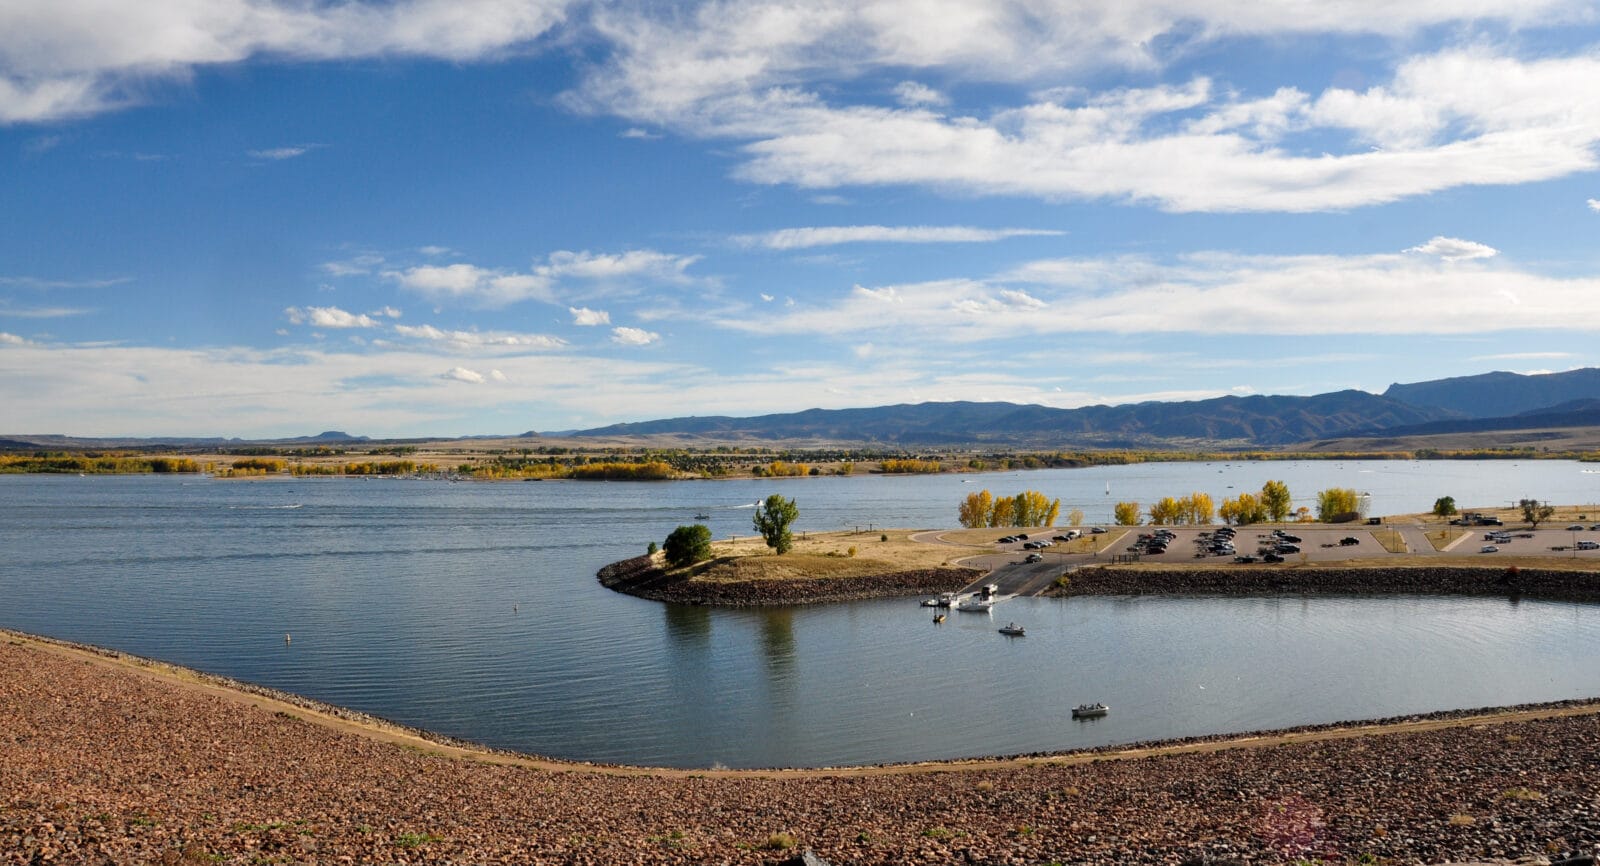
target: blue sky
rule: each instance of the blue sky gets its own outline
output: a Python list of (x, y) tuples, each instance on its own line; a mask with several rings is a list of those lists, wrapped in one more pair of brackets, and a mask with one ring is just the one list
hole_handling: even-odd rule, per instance
[(677, 415), (748, 414), (962, 399), (1068, 406), (1260, 393), (1307, 394), (1495, 370), (1548, 371), (1600, 364), (1600, 9), (1567, 0), (1411, 2), (950, 2), (680, 3), (424, 0), (390, 3), (263, 0), (105, 4), (91, 0), (18, 0), (0, 9), (0, 434), (286, 436), (336, 429), (379, 437), (555, 431)]

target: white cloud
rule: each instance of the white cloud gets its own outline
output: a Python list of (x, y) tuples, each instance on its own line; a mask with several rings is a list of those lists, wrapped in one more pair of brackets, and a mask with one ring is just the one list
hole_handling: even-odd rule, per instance
[(897, 85), (893, 91), (896, 100), (902, 105), (910, 107), (927, 105), (934, 106), (946, 105), (949, 101), (945, 95), (935, 89), (914, 81), (904, 81)]
[(391, 306), (385, 306), (371, 313), (374, 316), (381, 316), (393, 319), (402, 317), (402, 312), (398, 309)]
[(569, 312), (573, 318), (573, 324), (579, 326), (595, 326), (609, 324), (610, 320), (609, 312), (593, 310), (587, 308), (577, 308), (569, 307)]
[(318, 267), (326, 273), (332, 276), (339, 277), (369, 274), (384, 263), (384, 258), (376, 254), (366, 253), (340, 261), (332, 261), (323, 263)]
[(196, 68), (263, 57), (309, 61), (404, 56), (464, 61), (492, 59), (528, 46), (564, 18), (568, 0), (476, 0), (470, 3), (441, 0), (400, 0), (396, 2), (303, 3), (290, 0), (208, 0), (202, 3), (105, 3), (94, 0), (52, 0), (48, 3), (0, 3), (0, 123), (50, 121), (111, 110), (143, 101), (154, 83), (185, 80)]
[(385, 276), (397, 282), (404, 288), (434, 299), (463, 299), (491, 306), (501, 306), (528, 299), (547, 301), (553, 300), (549, 278), (536, 274), (524, 274), (483, 268), (470, 264), (459, 263), (441, 266), (426, 265), (385, 272)]
[(445, 330), (429, 325), (410, 326), (404, 325), (395, 325), (393, 331), (398, 336), (429, 342), (443, 344), (457, 350), (486, 349), (510, 350), (517, 349), (550, 350), (562, 348), (566, 342), (554, 336), (499, 331)]
[(641, 128), (635, 127), (631, 127), (618, 134), (620, 138), (639, 140), (655, 140), (661, 138), (660, 134), (653, 133)]
[(962, 226), (899, 226), (859, 225), (789, 228), (760, 233), (735, 235), (731, 240), (742, 246), (781, 250), (800, 249), (840, 244), (866, 242), (891, 243), (975, 243), (992, 242), (1014, 237), (1037, 236), (1058, 236), (1065, 233), (1057, 230), (1021, 228), (990, 229)]
[(483, 374), (473, 370), (461, 367), (455, 367), (440, 376), (439, 378), (473, 384), (483, 384), (486, 380)]
[(28, 345), (29, 341), (20, 336), (6, 332), (0, 332), (0, 345), (8, 345), (17, 346)]
[(1504, 353), (1474, 356), (1468, 360), (1481, 361), (1524, 360), (1556, 360), (1577, 357), (1574, 353), (1568, 352), (1554, 351), (1552, 352), (1528, 352)]
[(656, 342), (660, 339), (659, 334), (642, 329), (622, 326), (613, 329), (613, 342), (628, 346), (644, 346)]
[(1405, 252), (1413, 252), (1436, 256), (1449, 261), (1489, 258), (1497, 255), (1498, 250), (1480, 243), (1454, 238), (1436, 236), (1424, 244), (1406, 249)]
[(496, 382), (506, 382), (508, 377), (501, 371), (497, 369), (491, 369), (488, 374), (489, 379)]
[(281, 161), (296, 158), (322, 146), (318, 144), (305, 144), (265, 149), (251, 150), (246, 152), (252, 158), (271, 161)]
[(775, 296), (765, 293), (760, 293), (759, 295), (760, 299), (764, 302), (769, 303), (775, 300)]
[(1591, 198), (1586, 200), (1587, 205), (1591, 211), (1600, 212), (1600, 200)]
[(724, 314), (717, 324), (747, 333), (811, 335), (815, 338), (853, 340), (868, 333), (947, 345), (1041, 335), (1166, 333), (1275, 335), (1360, 334), (1480, 334), (1519, 330), (1600, 331), (1600, 317), (1573, 314), (1594, 308), (1594, 297), (1600, 296), (1600, 278), (1554, 278), (1495, 264), (1493, 259), (1413, 254), (1261, 256), (1200, 252), (1169, 261), (1130, 257), (1040, 260), (982, 279), (959, 278), (873, 287), (859, 286), (832, 301), (820, 300), (777, 314), (768, 311)]
[(500, 307), (528, 299), (554, 303), (559, 286), (574, 280), (603, 285), (613, 285), (638, 280), (683, 284), (691, 282), (686, 270), (701, 258), (696, 255), (676, 255), (647, 250), (630, 250), (614, 254), (594, 253), (587, 251), (557, 251), (549, 254), (545, 262), (525, 272), (491, 269), (465, 263), (442, 265), (424, 265), (384, 272), (385, 276), (407, 289), (435, 299), (457, 299), (488, 307)]
[(354, 314), (335, 307), (322, 307), (311, 306), (303, 308), (290, 306), (283, 311), (292, 324), (299, 325), (308, 324), (315, 327), (339, 329), (352, 328), (369, 328), (378, 326), (379, 322), (366, 314)]

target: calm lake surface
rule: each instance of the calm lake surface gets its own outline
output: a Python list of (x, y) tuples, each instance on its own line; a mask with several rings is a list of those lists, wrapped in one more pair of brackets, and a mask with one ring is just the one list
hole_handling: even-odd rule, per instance
[[(1369, 491), (1374, 514), (1427, 510), (1437, 496), (1452, 495), (1464, 507), (1503, 504), (1525, 496), (1567, 503), (1600, 503), (1600, 466), (1554, 461), (1163, 464), (981, 475), (655, 483), (464, 483), (351, 479), (220, 481), (201, 478), (0, 476), (0, 626), (120, 649), (283, 689), (485, 744), (564, 758), (670, 766), (821, 766), (1029, 752), (1410, 713), (1600, 695), (1600, 606), (1451, 598), (1118, 598), (1007, 601), (991, 615), (953, 614), (942, 628), (908, 599), (757, 611), (668, 606), (615, 594), (598, 586), (593, 572), (705, 512), (717, 537), (749, 533), (753, 502), (775, 491), (798, 500), (801, 530), (949, 526), (967, 492), (1037, 489), (1106, 522), (1113, 502), (1206, 491), (1219, 499), (1282, 478), (1303, 504), (1329, 485)], [(1073, 722), (1069, 707), (1098, 699), (1114, 707), (1105, 720)], [(995, 632), (1009, 619), (1027, 624), (1028, 637), (1008, 640)]]

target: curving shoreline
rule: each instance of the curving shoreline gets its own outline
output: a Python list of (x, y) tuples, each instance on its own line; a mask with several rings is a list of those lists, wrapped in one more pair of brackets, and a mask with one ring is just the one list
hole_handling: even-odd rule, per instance
[(607, 564), (595, 575), (602, 585), (617, 592), (668, 603), (738, 607), (816, 604), (948, 592), (965, 587), (986, 573), (980, 569), (956, 567), (916, 569), (865, 576), (770, 580), (707, 581), (670, 574), (646, 555)]
[(785, 846), (810, 847), (833, 863), (1285, 863), (1305, 856), (1342, 862), (1364, 855), (1402, 863), (1511, 857), (1593, 847), (1600, 838), (1600, 809), (1589, 786), (1600, 765), (1600, 703), (1573, 701), (1504, 711), (1431, 714), (1374, 725), (1338, 725), (995, 760), (804, 771), (678, 771), (569, 764), (394, 738), (350, 719), (335, 719), (175, 668), (100, 650), (9, 633), (0, 642), (0, 863), (54, 862), (770, 863), (786, 856)]

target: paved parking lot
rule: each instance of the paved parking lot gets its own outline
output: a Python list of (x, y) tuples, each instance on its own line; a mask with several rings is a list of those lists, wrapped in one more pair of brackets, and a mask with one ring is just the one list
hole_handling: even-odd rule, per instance
[[(1476, 560), (1522, 556), (1559, 557), (1590, 560), (1600, 566), (1600, 550), (1577, 550), (1577, 541), (1600, 541), (1600, 530), (1571, 531), (1565, 526), (1541, 526), (1536, 532), (1518, 527), (1451, 527), (1438, 524), (1346, 525), (1283, 525), (1281, 530), (1300, 539), (1298, 552), (1282, 553), (1287, 563), (1371, 560), (1400, 555), (1459, 558)], [(1095, 553), (1070, 552), (1064, 543), (1038, 551), (1045, 565), (1070, 566), (1109, 561), (1137, 553), (1131, 549), (1142, 534), (1150, 534), (1160, 527), (1108, 527)], [(1138, 553), (1141, 562), (1232, 564), (1235, 555), (1215, 555), (1206, 551), (1203, 544), (1220, 526), (1166, 526), (1175, 536), (1163, 554)], [(1274, 545), (1273, 526), (1236, 526), (1233, 542), (1237, 555), (1259, 556)], [(969, 565), (994, 569), (1006, 565), (1023, 563), (1029, 552), (1019, 542), (995, 546), (995, 553), (966, 560)], [(1485, 536), (1491, 530), (1510, 533), (1510, 541), (1490, 541)], [(1032, 538), (1050, 538), (1063, 530), (1054, 529), (1033, 533)], [(1484, 545), (1497, 546), (1497, 552), (1482, 552)], [(1385, 547), (1383, 540), (1397, 549), (1393, 553)], [(1448, 540), (1440, 540), (1441, 531), (1450, 534)], [(1355, 543), (1340, 544), (1346, 538), (1355, 539)]]

